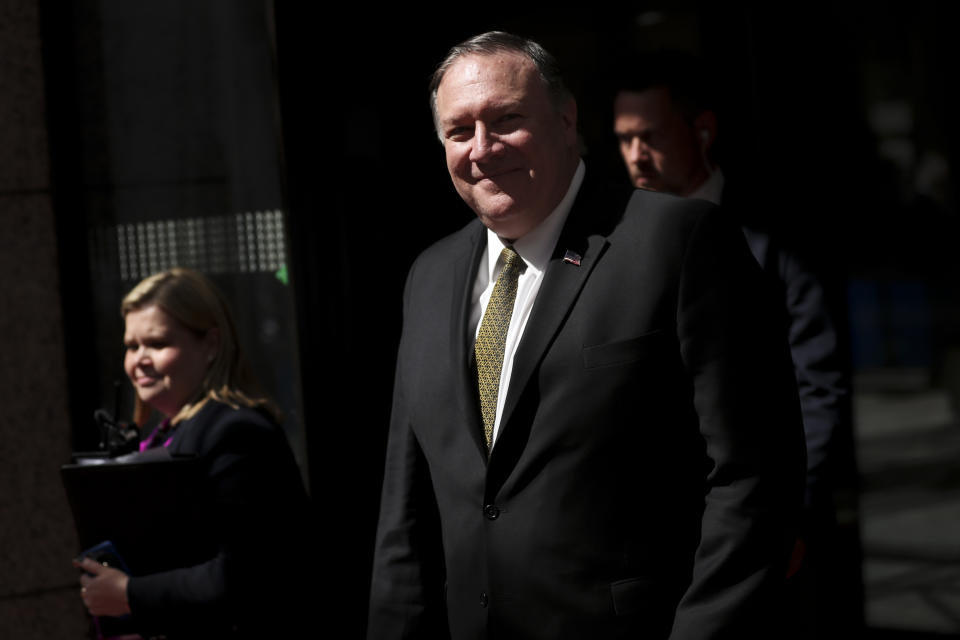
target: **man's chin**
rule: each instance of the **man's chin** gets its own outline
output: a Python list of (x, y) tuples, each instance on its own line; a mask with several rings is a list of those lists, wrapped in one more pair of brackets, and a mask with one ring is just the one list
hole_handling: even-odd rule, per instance
[(525, 214), (513, 207), (502, 210), (498, 209), (478, 212), (479, 217), (484, 225), (503, 239), (516, 240), (530, 230), (531, 225), (530, 216)]
[(515, 199), (503, 191), (493, 196), (475, 199), (471, 207), (478, 215), (487, 227), (491, 227), (508, 224), (511, 219), (521, 215), (521, 208)]
[(514, 225), (515, 217), (508, 214), (500, 214), (480, 213), (479, 216), (483, 224), (501, 237), (510, 237), (508, 233)]
[(656, 176), (648, 176), (645, 175), (641, 176), (635, 176), (633, 180), (634, 186), (637, 188), (651, 190), (659, 190), (659, 182)]

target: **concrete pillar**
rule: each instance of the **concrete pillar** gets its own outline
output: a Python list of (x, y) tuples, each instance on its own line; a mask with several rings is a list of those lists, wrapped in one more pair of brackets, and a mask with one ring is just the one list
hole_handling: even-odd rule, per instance
[(36, 0), (0, 0), (0, 551), (0, 636), (23, 640), (84, 639), (89, 624), (80, 600), (76, 572), (69, 563), (77, 548), (73, 523), (59, 477), (59, 466), (68, 460), (70, 449), (66, 372), (55, 232), (50, 180), (39, 15)]

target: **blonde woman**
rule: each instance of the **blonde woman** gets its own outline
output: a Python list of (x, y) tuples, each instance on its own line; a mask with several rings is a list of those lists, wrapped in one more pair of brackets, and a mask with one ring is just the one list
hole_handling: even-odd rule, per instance
[(94, 616), (130, 616), (133, 625), (143, 637), (162, 635), (170, 639), (196, 637), (255, 637), (281, 628), (295, 619), (288, 605), (296, 600), (292, 564), (275, 562), (263, 556), (281, 544), (287, 554), (297, 552), (296, 541), (304, 532), (306, 497), (295, 461), (271, 404), (257, 392), (239, 345), (227, 304), (208, 279), (194, 271), (176, 267), (144, 279), (124, 299), (120, 308), (125, 320), (125, 370), (136, 391), (134, 420), (142, 426), (153, 410), (166, 417), (140, 444), (141, 450), (166, 446), (172, 455), (197, 456), (204, 469), (205, 486), (197, 486), (197, 494), (205, 504), (203, 521), (183, 523), (183, 536), (195, 536), (198, 548), (182, 566), (151, 575), (133, 576), (86, 559), (77, 564), (88, 574), (81, 577), (83, 602)]

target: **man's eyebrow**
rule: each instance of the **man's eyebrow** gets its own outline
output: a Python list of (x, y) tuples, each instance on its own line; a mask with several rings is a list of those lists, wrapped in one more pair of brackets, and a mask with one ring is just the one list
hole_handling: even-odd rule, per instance
[[(508, 99), (502, 101), (485, 105), (480, 110), (480, 116), (492, 112), (498, 112), (518, 110), (523, 110), (524, 101), (513, 99)], [(446, 118), (440, 120), (441, 123), (459, 121), (465, 117), (469, 117), (469, 114), (454, 114)]]
[(514, 99), (509, 99), (498, 103), (493, 104), (490, 108), (496, 110), (509, 110), (522, 108), (523, 104), (523, 101)]

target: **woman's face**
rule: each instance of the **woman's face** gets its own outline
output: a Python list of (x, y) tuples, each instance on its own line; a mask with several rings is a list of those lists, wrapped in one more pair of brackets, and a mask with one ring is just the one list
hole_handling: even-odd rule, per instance
[(125, 353), (124, 368), (142, 401), (167, 416), (173, 416), (191, 399), (200, 387), (208, 369), (216, 354), (218, 333), (214, 328), (203, 335), (198, 335), (183, 325), (158, 306), (150, 305), (127, 313), (125, 317)]

